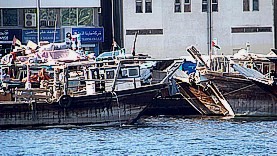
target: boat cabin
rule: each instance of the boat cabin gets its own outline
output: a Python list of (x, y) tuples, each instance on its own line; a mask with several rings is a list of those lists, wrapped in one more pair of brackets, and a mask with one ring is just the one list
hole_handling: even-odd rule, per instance
[(94, 94), (98, 92), (102, 92), (104, 91), (108, 92), (113, 91), (113, 86), (114, 88), (115, 86), (114, 91), (125, 90), (134, 88), (142, 86), (141, 85), (140, 70), (140, 66), (137, 64), (132, 65), (128, 64), (129, 65), (122, 65), (119, 70), (117, 66), (113, 65), (100, 67), (101, 68), (95, 67), (90, 67), (88, 70), (88, 74), (86, 84), (87, 90), (87, 94), (89, 95)]

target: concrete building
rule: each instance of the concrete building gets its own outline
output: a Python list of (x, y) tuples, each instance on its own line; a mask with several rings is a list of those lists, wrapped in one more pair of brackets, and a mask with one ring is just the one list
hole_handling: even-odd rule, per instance
[(138, 32), (136, 47), (136, 51), (140, 53), (148, 53), (153, 57), (159, 58), (164, 57), (177, 57), (187, 55), (186, 47), (190, 45), (194, 45), (201, 50), (201, 53), (207, 54), (210, 50), (212, 39), (222, 48), (217, 53), (231, 54), (235, 53), (241, 48), (245, 48), (247, 42), (249, 42), (251, 51), (259, 53), (268, 53), (274, 46), (274, 0), (211, 0), (209, 3), (209, 0), (123, 0), (123, 30), (124, 46), (128, 52), (132, 50), (135, 33)]
[[(39, 37), (39, 41), (60, 42), (64, 42), (66, 38), (66, 33), (76, 33), (81, 34), (82, 46), (84, 50), (98, 53), (101, 43), (104, 42), (104, 30), (99, 21), (101, 8), (101, 0), (27, 0), (0, 0), (0, 50), (3, 55), (4, 51), (10, 48), (14, 36), (19, 39), (23, 43), (27, 43), (29, 39), (37, 43)], [(39, 28), (40, 32), (38, 35), (38, 29)]]

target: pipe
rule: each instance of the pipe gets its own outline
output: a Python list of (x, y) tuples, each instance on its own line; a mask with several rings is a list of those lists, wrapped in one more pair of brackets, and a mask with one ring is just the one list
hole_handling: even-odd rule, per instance
[(212, 57), (212, 43), (211, 45), (212, 39), (212, 0), (207, 0), (207, 32), (208, 36), (207, 39), (208, 49), (208, 53), (210, 61), (210, 67), (211, 69), (212, 61), (211, 63)]
[(40, 46), (39, 44), (40, 40), (40, 0), (37, 0), (37, 30), (38, 36), (37, 41), (37, 45)]

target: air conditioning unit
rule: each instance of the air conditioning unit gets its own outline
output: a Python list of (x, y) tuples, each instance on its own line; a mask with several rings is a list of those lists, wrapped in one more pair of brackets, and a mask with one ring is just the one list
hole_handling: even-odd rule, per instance
[(24, 26), (27, 27), (36, 27), (36, 13), (25, 13), (25, 22)]
[(48, 20), (47, 25), (49, 27), (55, 27), (55, 20)]

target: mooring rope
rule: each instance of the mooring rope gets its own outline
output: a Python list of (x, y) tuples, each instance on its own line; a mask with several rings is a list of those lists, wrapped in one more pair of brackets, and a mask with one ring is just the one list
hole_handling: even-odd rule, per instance
[(224, 96), (230, 94), (243, 90), (250, 87), (254, 86), (256, 84), (253, 84), (246, 86), (236, 90), (223, 94)]
[(117, 93), (113, 91), (112, 93), (111, 91), (112, 95), (115, 95), (117, 104), (118, 104), (118, 108), (119, 108), (118, 112), (119, 122), (119, 126), (122, 127), (121, 120), (121, 116), (120, 109), (121, 111), (120, 106), (120, 105), (117, 94), (115, 94)]

